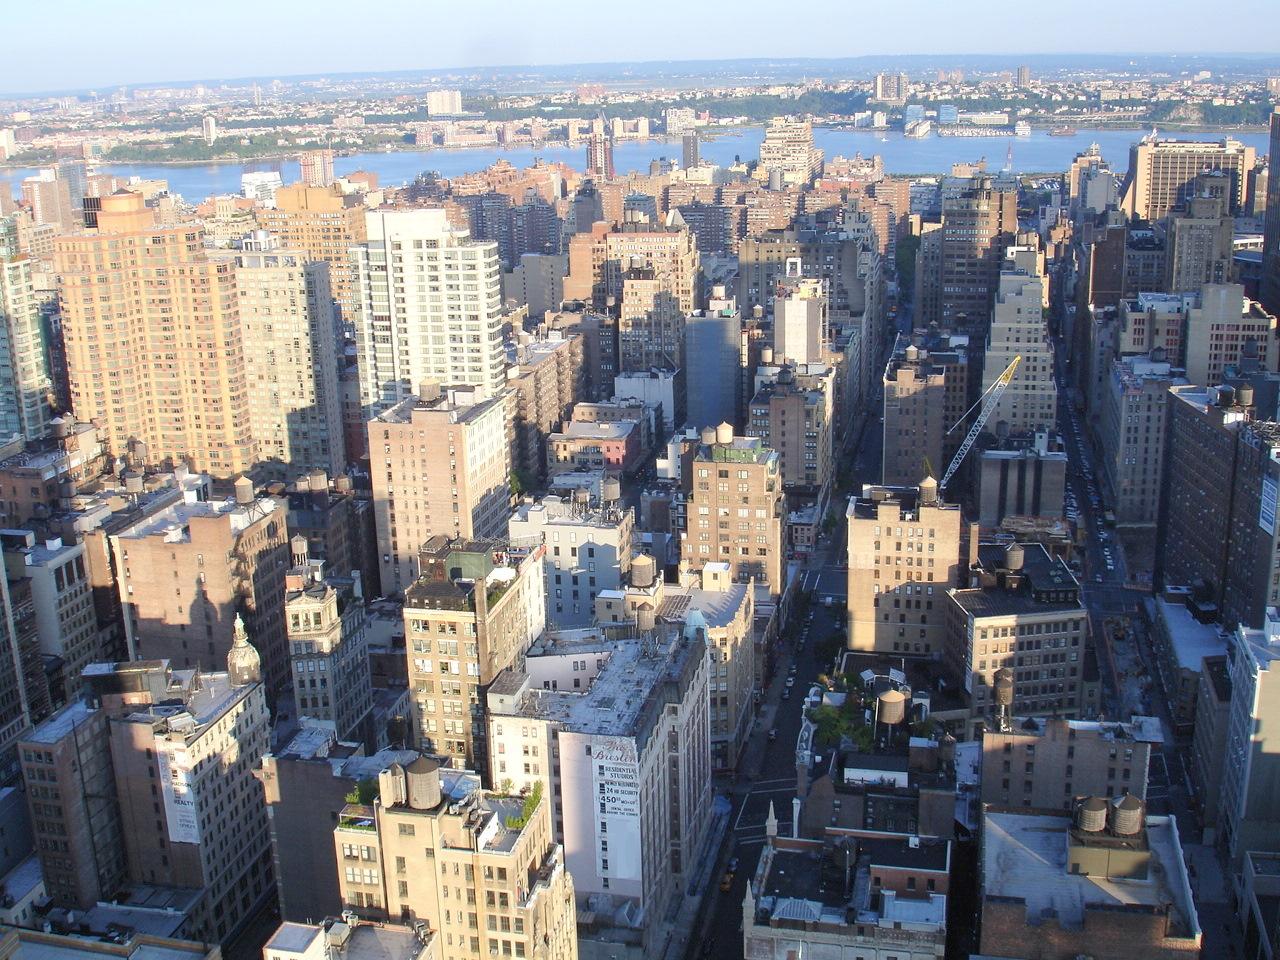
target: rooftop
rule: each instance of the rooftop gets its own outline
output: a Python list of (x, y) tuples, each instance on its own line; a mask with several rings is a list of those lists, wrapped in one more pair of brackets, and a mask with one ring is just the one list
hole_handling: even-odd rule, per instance
[(429, 941), (424, 944), (413, 928), (394, 924), (360, 923), (352, 927), (340, 921), (327, 921), (323, 926), (289, 922), (282, 923), (264, 946), (264, 952), (305, 953), (318, 937), (327, 937), (330, 941), (342, 943), (341, 957), (345, 960), (414, 960), (427, 950)]
[(1174, 935), (1198, 937), (1200, 930), (1188, 883), (1176, 821), (1171, 817), (1146, 817), (1146, 840), (1156, 866), (1145, 879), (1113, 879), (1105, 876), (1067, 873), (1068, 837), (1072, 819), (1058, 812), (1013, 812), (988, 807), (984, 818), (982, 856), (982, 887), (985, 898), (1009, 898), (1025, 902), (1028, 923), (1035, 927), (1051, 916), (1065, 929), (1081, 929), (1086, 908), (1169, 908)]
[(1227, 638), (1218, 624), (1200, 623), (1184, 603), (1157, 596), (1155, 600), (1157, 624), (1162, 623), (1180, 668), (1198, 674), (1204, 658), (1226, 654)]
[(197, 519), (229, 517), (232, 533), (239, 533), (255, 522), (264, 518), (276, 509), (285, 507), (285, 502), (269, 496), (256, 498), (249, 504), (239, 504), (233, 499), (217, 501), (184, 501), (173, 504), (140, 519), (117, 534), (124, 539), (140, 539), (158, 536), (170, 543), (191, 542), (190, 523)]
[(43, 721), (25, 738), (22, 742), (50, 744), (58, 742), (71, 733), (75, 727), (87, 721), (97, 711), (82, 701), (77, 700), (69, 703)]
[[(596, 735), (645, 737), (651, 712), (666, 701), (670, 685), (678, 685), (691, 657), (701, 655), (704, 648), (674, 631), (647, 639), (608, 639), (601, 630), (587, 629), (544, 634), (528, 651), (524, 675), (508, 669), (499, 677), (492, 692), (514, 694), (524, 685), (513, 714), (555, 722), (565, 729)], [(586, 656), (603, 662), (585, 690), (554, 690), (541, 688), (539, 657)]]
[(615, 440), (628, 438), (637, 428), (637, 421), (631, 420), (609, 421), (594, 421), (588, 422), (573, 420), (562, 423), (561, 429), (550, 436), (577, 439)]
[(446, 415), (450, 423), (467, 423), (475, 421), (504, 402), (502, 396), (484, 399), (472, 389), (448, 387), (441, 396), (431, 400), (425, 400), (418, 396), (411, 396), (401, 401), (378, 416), (379, 421), (394, 424), (407, 424), (412, 422), (415, 415), (435, 414)]

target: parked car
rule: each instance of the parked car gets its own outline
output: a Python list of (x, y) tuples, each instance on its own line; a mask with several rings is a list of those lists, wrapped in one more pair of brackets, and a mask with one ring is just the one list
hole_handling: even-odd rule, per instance
[(720, 890), (723, 892), (727, 892), (731, 889), (735, 874), (730, 871), (726, 871), (720, 883)]

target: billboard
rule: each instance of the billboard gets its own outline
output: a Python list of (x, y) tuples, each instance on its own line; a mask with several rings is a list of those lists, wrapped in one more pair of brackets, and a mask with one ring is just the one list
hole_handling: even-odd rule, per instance
[(194, 789), (194, 764), (185, 742), (175, 742), (157, 736), (155, 743), (155, 748), (162, 788), (169, 840), (178, 843), (199, 843), (201, 839)]

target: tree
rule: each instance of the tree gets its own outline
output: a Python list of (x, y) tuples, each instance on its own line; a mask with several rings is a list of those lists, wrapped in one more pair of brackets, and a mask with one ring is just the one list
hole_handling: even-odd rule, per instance
[(369, 805), (379, 796), (379, 786), (377, 778), (370, 777), (359, 781), (345, 796), (345, 801), (350, 804)]

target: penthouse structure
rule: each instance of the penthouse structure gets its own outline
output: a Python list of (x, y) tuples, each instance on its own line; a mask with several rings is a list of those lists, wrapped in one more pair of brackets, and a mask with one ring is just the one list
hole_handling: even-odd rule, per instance
[(711, 776), (707, 704), (707, 644), (700, 636), (660, 627), (647, 619), (634, 628), (589, 630), (548, 635), (531, 649), (522, 667), (506, 671), (488, 692), (492, 779), (549, 797), (556, 838), (562, 843), (579, 900), (579, 939), (618, 956), (637, 957), (661, 954), (670, 936), (667, 911), (697, 871), (706, 851), (710, 820)]

